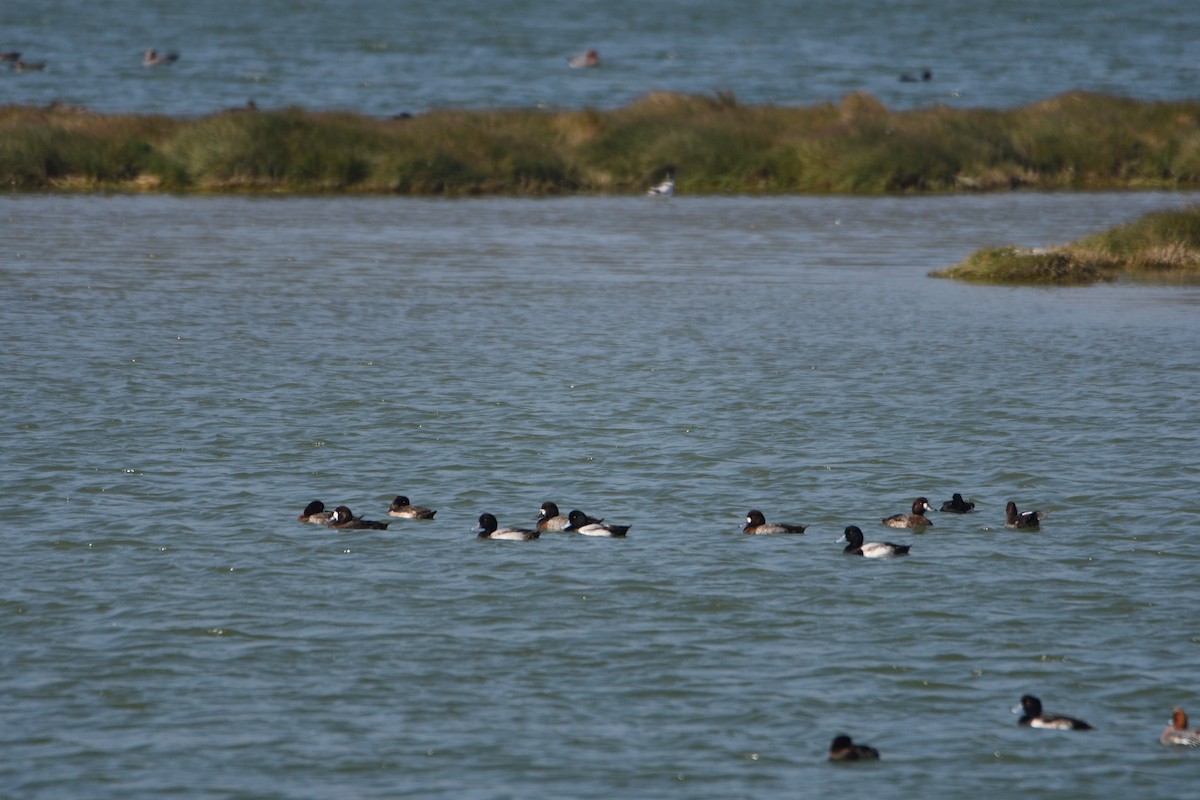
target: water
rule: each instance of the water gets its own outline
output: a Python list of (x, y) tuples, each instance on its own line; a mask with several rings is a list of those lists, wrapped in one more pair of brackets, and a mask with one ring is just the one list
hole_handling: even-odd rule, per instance
[[(1185, 797), (1195, 789), (1197, 754), (1168, 751), (1155, 741), (1174, 704), (1200, 715), (1194, 672), (1200, 640), (1190, 611), (1200, 548), (1196, 543), (1200, 288), (1122, 284), (1078, 289), (979, 288), (925, 277), (983, 244), (1060, 242), (1196, 196), (1167, 194), (1011, 195), (949, 198), (588, 198), (557, 200), (268, 199), (152, 196), (11, 196), (0, 199), (6, 301), (0, 308), (0, 489), (8, 501), (0, 575), (1, 796), (14, 798), (827, 797), (853, 784), (868, 797)], [(627, 541), (550, 535), (529, 544), (475, 541), (471, 532), (481, 511), (527, 525), (544, 499), (634, 525)], [(440, 509), (435, 523), (395, 521), (388, 532), (340, 533), (294, 520), (313, 497), (380, 519), (394, 493)], [(877, 524), (924, 493), (937, 504), (959, 490), (980, 504), (971, 517), (938, 516), (923, 535)], [(1008, 710), (1027, 691), (1099, 728), (1088, 735), (1019, 730)], [(836, 541), (846, 524), (913, 547), (913, 556), (884, 563), (844, 558)], [(881, 749), (884, 762), (847, 771), (823, 762), (830, 739), (841, 731)], [(744, 537), (737, 528), (747, 509), (812, 526), (800, 537)], [(1040, 534), (1004, 531), (1003, 504), (1052, 510)]]
[[(1194, 99), (1200, 74), (1200, 5), (1174, 0), (1078, 0), (963, 3), (947, 0), (776, 3), (758, 0), (731, 3), (714, 0), (577, 0), (567, 3), (532, 0), (465, 0), (431, 3), (396, 3), (385, 0), (209, 0), (203, 3), (161, 3), (132, 0), (10, 0), (0, 5), (0, 49), (21, 51), (26, 61), (46, 63), (45, 72), (0, 73), (1, 102), (41, 105), (59, 101), (103, 111), (199, 115), (255, 100), (261, 108), (343, 109), (382, 116), (440, 108), (523, 107), (612, 108), (659, 90), (706, 94), (731, 90), (742, 102), (790, 105), (836, 101), (851, 91), (868, 91), (893, 109), (933, 105), (1012, 107), (1076, 88), (1151, 99)], [(147, 48), (179, 52), (182, 58), (169, 68), (144, 69), (140, 57)], [(592, 70), (567, 69), (566, 58), (590, 48), (600, 51), (602, 67)], [(932, 82), (901, 83), (900, 74), (917, 75), (930, 68)]]

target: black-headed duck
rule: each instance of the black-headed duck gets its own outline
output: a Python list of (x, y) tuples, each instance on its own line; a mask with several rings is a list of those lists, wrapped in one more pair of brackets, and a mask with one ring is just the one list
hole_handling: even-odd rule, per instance
[(888, 542), (863, 542), (864, 536), (860, 528), (852, 525), (845, 528), (843, 539), (848, 544), (842, 551), (848, 555), (855, 555), (870, 558), (887, 558), (887, 557), (908, 555), (911, 547), (910, 545), (899, 545)]
[(1048, 512), (1039, 510), (1022, 512), (1019, 512), (1015, 502), (1009, 501), (1006, 506), (1006, 518), (1005, 527), (1017, 529), (1028, 528), (1036, 528), (1040, 527), (1040, 520), (1047, 516)]
[(625, 537), (631, 526), (627, 525), (622, 526), (604, 522), (600, 520), (594, 520), (579, 510), (572, 510), (568, 515), (568, 525), (562, 529), (566, 532), (575, 532), (587, 536), (610, 537)]
[(828, 757), (828, 761), (849, 761), (880, 760), (880, 755), (877, 749), (866, 745), (855, 744), (849, 736), (843, 734), (834, 738), (831, 744)]
[(409, 519), (432, 520), (437, 512), (431, 509), (423, 507), (411, 505), (408, 498), (398, 494), (391, 503), (388, 513), (389, 516)]
[(1200, 747), (1200, 729), (1187, 729), (1188, 719), (1184, 711), (1179, 708), (1174, 708), (1172, 714), (1172, 720), (1160, 735), (1159, 740), (1161, 744), (1171, 746)]
[(924, 516), (924, 512), (933, 510), (928, 501), (925, 497), (918, 497), (913, 500), (911, 513), (900, 513), (881, 519), (882, 524), (890, 527), (901, 528), (909, 528), (932, 527), (932, 522)]
[(326, 511), (323, 502), (318, 500), (314, 500), (308, 504), (297, 518), (299, 522), (325, 525), (329, 525), (332, 520), (333, 512)]
[(350, 509), (345, 506), (338, 506), (334, 512), (329, 525), (334, 528), (345, 530), (386, 530), (390, 523), (355, 518)]
[(753, 508), (746, 514), (744, 527), (742, 529), (743, 533), (752, 535), (769, 534), (803, 534), (807, 526), (793, 523), (767, 523), (762, 512)]
[(974, 502), (965, 501), (960, 493), (954, 493), (951, 500), (943, 502), (939, 510), (940, 512), (951, 513), (964, 514), (972, 512), (975, 506)]
[(1036, 697), (1029, 695), (1024, 695), (1021, 699), (1020, 704), (1012, 709), (1013, 713), (1022, 713), (1017, 725), (1043, 729), (1064, 730), (1093, 730), (1092, 726), (1081, 720), (1066, 716), (1055, 714), (1043, 713), (1041, 700)]
[[(547, 500), (540, 506), (535, 527), (539, 532), (556, 531), (564, 531), (570, 523), (569, 516), (565, 514), (561, 514), (556, 503)], [(592, 524), (601, 523), (603, 519), (586, 516), (587, 523)]]
[(537, 539), (540, 535), (538, 531), (526, 529), (506, 527), (502, 528), (498, 527), (497, 519), (490, 513), (483, 513), (479, 518), (479, 524), (480, 528), (477, 534), (477, 538), (484, 539), (509, 540), (514, 541), (524, 541)]

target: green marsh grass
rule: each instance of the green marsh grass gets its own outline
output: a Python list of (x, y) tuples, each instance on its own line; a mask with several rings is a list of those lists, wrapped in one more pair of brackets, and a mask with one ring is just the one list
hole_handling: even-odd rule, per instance
[(932, 277), (944, 277), (982, 283), (1075, 285), (1123, 279), (1179, 280), (1193, 282), (1200, 279), (1200, 205), (1182, 209), (1151, 212), (1134, 221), (1059, 247), (1030, 249), (1013, 246), (983, 249), (974, 253), (959, 265), (930, 273)]
[(729, 91), (710, 96), (654, 93), (620, 109), (436, 111), (399, 119), (379, 119), (353, 113), (239, 109), (196, 118), (95, 114), (75, 107), (0, 107), (0, 181), (15, 191), (43, 189), (383, 193), (456, 195), (487, 194), (635, 193), (674, 171), (679, 193), (917, 193), (1041, 189), (1200, 188), (1200, 102), (1145, 102), (1097, 94), (1071, 93), (1013, 110), (957, 109), (938, 106), (896, 113), (869, 95), (854, 93), (837, 102), (803, 107), (746, 106)]

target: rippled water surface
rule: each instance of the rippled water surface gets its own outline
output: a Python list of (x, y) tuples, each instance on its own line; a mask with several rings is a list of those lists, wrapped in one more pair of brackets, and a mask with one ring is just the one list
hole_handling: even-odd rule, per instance
[[(1174, 704), (1200, 715), (1196, 616), (1200, 287), (1125, 284), (1075, 289), (981, 288), (925, 277), (982, 245), (1058, 243), (1194, 196), (1133, 194), (1017, 195), (950, 198), (588, 198), (550, 201), (29, 196), (1, 198), (0, 490), (8, 501), (0, 575), (1, 796), (18, 798), (237, 797), (819, 797), (853, 790), (870, 797), (1185, 797), (1196, 787), (1197, 754), (1168, 751), (1155, 741)], [(527, 526), (544, 499), (634, 526), (627, 541), (548, 534), (531, 543), (479, 542), (471, 532), (481, 511)], [(435, 523), (394, 522), (387, 532), (346, 533), (294, 521), (314, 497), (380, 519), (397, 492), (439, 509)], [(957, 490), (978, 502), (973, 516), (938, 515), (923, 535), (879, 525), (921, 493), (938, 504)], [(1025, 692), (1097, 726), (1088, 735), (1019, 730), (1009, 710)], [(844, 557), (836, 541), (846, 524), (913, 547), (910, 558), (879, 562)], [(847, 771), (824, 763), (828, 741), (842, 731), (881, 749), (884, 762)], [(737, 527), (748, 508), (811, 526), (802, 537), (746, 537)], [(1038, 534), (1003, 529), (1005, 501), (1052, 511)]]
[[(198, 4), (137, 0), (8, 0), (0, 5), (0, 51), (21, 51), (23, 60), (46, 65), (43, 71), (12, 72), (0, 63), (0, 101), (41, 105), (58, 101), (110, 112), (205, 114), (254, 99), (262, 109), (297, 106), (388, 115), (439, 108), (546, 107), (618, 107), (654, 91), (731, 92), (744, 102), (792, 105), (836, 101), (848, 92), (867, 91), (895, 109), (933, 105), (1010, 107), (1078, 89), (1153, 99), (1194, 99), (1200, 75), (1200, 4), (1170, 0), (1012, 0), (963, 3), (956, 0), (808, 0), (801, 2), (698, 0), (453, 0), (419, 3), (384, 0), (207, 0)], [(149, 48), (181, 54), (168, 68), (142, 68), (142, 52)], [(600, 52), (599, 69), (568, 69), (567, 58), (592, 47)]]

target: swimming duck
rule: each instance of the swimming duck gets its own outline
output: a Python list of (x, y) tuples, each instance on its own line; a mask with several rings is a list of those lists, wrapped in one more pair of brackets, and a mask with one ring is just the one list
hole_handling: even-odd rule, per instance
[(594, 49), (587, 49), (584, 53), (567, 58), (568, 64), (570, 68), (591, 68), (599, 66), (599, 53)]
[(36, 71), (44, 71), (46, 68), (46, 62), (26, 62), (18, 59), (11, 62), (11, 69), (17, 72)]
[[(570, 523), (568, 515), (560, 513), (556, 503), (547, 500), (541, 505), (537, 518), (536, 529), (540, 532), (565, 530)], [(587, 516), (586, 521), (590, 524), (601, 523), (603, 519)]]
[(951, 500), (944, 502), (938, 511), (942, 512), (962, 514), (969, 513), (974, 509), (976, 503), (963, 500), (962, 494), (954, 493)]
[(807, 526), (797, 524), (783, 523), (767, 523), (761, 511), (752, 509), (748, 511), (745, 520), (745, 525), (742, 530), (746, 534), (802, 534)]
[(910, 545), (899, 545), (888, 542), (863, 542), (864, 535), (860, 528), (852, 525), (845, 528), (843, 539), (848, 543), (843, 552), (848, 555), (855, 555), (870, 558), (883, 558), (897, 556), (908, 555), (911, 547)]
[(1048, 515), (1049, 512), (1039, 510), (1033, 511), (1019, 512), (1015, 502), (1009, 501), (1006, 506), (1006, 519), (1005, 526), (1009, 528), (1019, 529), (1024, 528), (1036, 528), (1040, 527), (1040, 520)]
[(672, 172), (668, 172), (666, 179), (658, 184), (652, 187), (646, 192), (647, 196), (654, 197), (662, 197), (664, 198), (673, 196), (675, 185), (674, 177)]
[(413, 519), (432, 520), (437, 512), (428, 508), (410, 505), (408, 497), (397, 495), (391, 503), (388, 513), (389, 516), (401, 518)]
[(390, 523), (355, 518), (350, 509), (345, 506), (338, 506), (334, 512), (329, 525), (335, 528), (347, 530), (386, 530)]
[(1041, 701), (1037, 697), (1026, 695), (1021, 698), (1020, 704), (1012, 709), (1012, 713), (1023, 713), (1018, 722), (1018, 726), (1026, 726), (1036, 728), (1060, 730), (1093, 730), (1092, 726), (1082, 720), (1060, 715), (1043, 713)]
[(179, 59), (179, 54), (175, 53), (168, 53), (160, 54), (154, 49), (150, 49), (145, 51), (142, 64), (145, 67), (163, 66), (174, 62)]
[(601, 520), (594, 520), (579, 510), (572, 510), (568, 515), (568, 525), (562, 529), (567, 532), (575, 532), (588, 536), (615, 537), (625, 537), (631, 526), (627, 525), (623, 526), (606, 523)]
[(911, 513), (901, 513), (884, 518), (880, 521), (890, 527), (905, 528), (932, 527), (932, 523), (924, 516), (924, 512), (933, 510), (925, 497), (919, 497), (913, 500)]
[(487, 539), (525, 541), (539, 538), (540, 532), (533, 530), (507, 527), (499, 528), (497, 520), (491, 513), (483, 513), (479, 518), (480, 529), (476, 538)]
[(922, 82), (929, 82), (932, 78), (932, 71), (926, 67), (920, 74), (919, 78), (907, 72), (900, 74), (899, 79), (900, 82), (918, 82), (918, 80)]
[(1173, 708), (1171, 723), (1160, 734), (1159, 741), (1164, 745), (1194, 747), (1200, 747), (1200, 729), (1187, 729), (1188, 719), (1182, 708)]
[(17, 51), (0, 51), (0, 62), (16, 62), (20, 60), (21, 52)]
[(307, 505), (303, 511), (297, 518), (299, 522), (327, 525), (329, 525), (333, 516), (333, 512), (326, 511), (323, 502), (318, 500), (314, 500)]
[(880, 760), (879, 750), (866, 745), (854, 744), (849, 736), (843, 734), (834, 738), (831, 744), (828, 757), (828, 761), (845, 761)]

